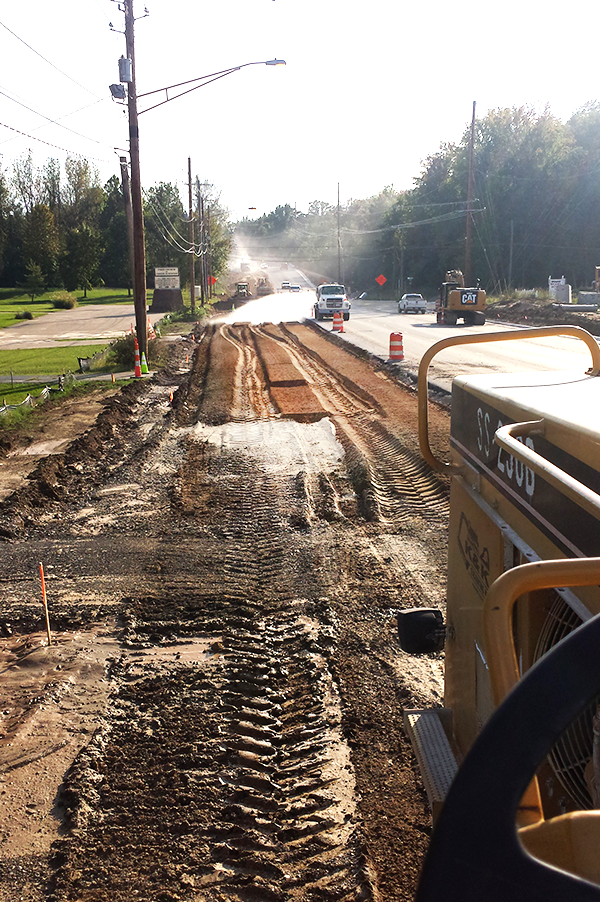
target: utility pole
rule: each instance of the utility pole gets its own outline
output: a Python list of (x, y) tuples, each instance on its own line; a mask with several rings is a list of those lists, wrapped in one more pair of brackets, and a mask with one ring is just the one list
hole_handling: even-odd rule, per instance
[(341, 265), (341, 248), (340, 225), (340, 187), (338, 182), (337, 191), (337, 236), (338, 258), (338, 282), (340, 285), (342, 280)]
[(147, 356), (146, 276), (144, 227), (140, 169), (138, 115), (136, 89), (133, 0), (122, 0), (125, 20), (126, 55), (131, 61), (131, 80), (128, 84), (128, 106), (130, 149), (133, 238), (134, 282), (134, 302), (137, 338), (140, 352)]
[(472, 246), (472, 207), (474, 191), (474, 151), (475, 117), (476, 103), (474, 100), (473, 107), (469, 150), (468, 165), (467, 202), (466, 227), (465, 248), (464, 280), (466, 288), (472, 286), (471, 268)]
[(200, 278), (201, 306), (205, 306), (206, 301), (205, 294), (205, 286), (206, 282), (205, 275), (205, 261), (204, 230), (203, 201), (201, 194), (199, 178), (196, 181), (197, 205), (198, 227), (198, 240), (200, 268)]
[(207, 267), (207, 289), (209, 298), (213, 298), (212, 266), (211, 245), (211, 228), (210, 207), (207, 207), (206, 225), (207, 243), (207, 255), (206, 259)]
[(128, 239), (129, 257), (131, 286), (133, 287), (135, 282), (134, 269), (134, 253), (133, 230), (132, 202), (129, 178), (129, 171), (126, 157), (120, 157), (120, 163), (123, 195), (125, 206)]
[(509, 262), (508, 285), (509, 290), (512, 289), (512, 281), (513, 259), (514, 230), (514, 220), (511, 219), (510, 228), (510, 245)]
[(191, 158), (188, 156), (188, 210), (189, 222), (188, 226), (189, 236), (189, 241), (191, 246), (190, 259), (190, 304), (192, 313), (195, 313), (195, 253), (194, 230), (193, 201), (192, 185), (191, 166)]

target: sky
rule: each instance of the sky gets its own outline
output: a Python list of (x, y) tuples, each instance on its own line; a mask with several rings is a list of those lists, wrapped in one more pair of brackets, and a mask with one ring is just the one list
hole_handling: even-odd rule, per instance
[[(459, 141), (470, 124), (474, 100), (479, 118), (494, 108), (526, 105), (541, 111), (547, 104), (553, 114), (565, 121), (580, 106), (599, 97), (600, 83), (593, 44), (600, 17), (599, 4), (574, 0), (567, 6), (508, 0), (497, 6), (469, 0), (414, 2), (331, 0), (145, 0), (134, 0), (137, 94), (236, 66), (244, 67), (222, 79), (140, 116), (141, 181), (146, 189), (159, 181), (176, 182), (187, 200), (187, 159), (191, 158), (193, 176), (215, 185), (234, 220), (259, 216), (286, 202), (304, 212), (313, 199), (335, 204), (339, 185), (341, 203), (374, 195), (389, 185), (400, 191), (411, 187), (427, 157), (446, 143)], [(123, 15), (115, 0), (26, 0), (20, 4), (5, 4), (0, 14), (0, 168), (9, 172), (13, 161), (30, 152), (39, 167), (50, 157), (85, 156), (97, 167), (102, 182), (119, 173), (118, 158), (128, 147), (127, 109), (110, 99), (109, 85), (118, 81), (118, 59), (125, 51)], [(243, 65), (275, 58), (287, 61), (285, 66)]]

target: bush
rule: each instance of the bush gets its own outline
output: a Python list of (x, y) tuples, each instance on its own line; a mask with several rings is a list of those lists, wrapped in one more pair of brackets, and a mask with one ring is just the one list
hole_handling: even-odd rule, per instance
[(126, 336), (116, 341), (111, 345), (109, 355), (109, 362), (126, 369), (133, 369), (135, 362), (135, 353), (134, 336), (128, 333)]
[(59, 291), (52, 294), (49, 299), (55, 309), (72, 309), (77, 307), (77, 299), (75, 295), (67, 291)]
[(15, 319), (22, 320), (33, 320), (33, 315), (30, 310), (24, 310), (15, 314)]

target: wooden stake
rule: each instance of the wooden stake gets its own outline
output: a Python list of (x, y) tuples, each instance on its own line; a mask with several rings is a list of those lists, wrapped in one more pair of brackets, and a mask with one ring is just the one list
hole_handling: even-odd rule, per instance
[(48, 609), (44, 574), (43, 565), (40, 561), (39, 565), (41, 581), (43, 603), (44, 607), (46, 623), (48, 642), (49, 647), (52, 643), (51, 634), (49, 620), (49, 616)]

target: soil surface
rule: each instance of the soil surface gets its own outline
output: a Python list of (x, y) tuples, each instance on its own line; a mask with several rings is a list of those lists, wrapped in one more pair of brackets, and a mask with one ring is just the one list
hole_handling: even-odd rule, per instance
[(486, 310), (486, 316), (488, 320), (500, 320), (532, 327), (562, 325), (575, 325), (585, 329), (593, 335), (600, 336), (600, 313), (578, 312), (576, 304), (571, 305), (572, 309), (567, 310), (563, 308), (553, 307), (551, 302), (532, 299), (525, 299), (517, 301), (504, 301), (488, 306)]
[[(312, 325), (207, 325), (173, 346), (167, 368), (102, 400), (93, 424), (18, 480), (0, 459), (0, 670), (0, 902), (124, 900), (272, 902), (279, 900), (412, 900), (432, 820), (402, 721), (404, 708), (442, 703), (442, 661), (439, 655), (407, 657), (397, 645), (395, 614), (399, 608), (444, 604), (448, 486), (422, 463), (416, 439), (416, 396), (382, 367)], [(442, 456), (448, 443), (448, 413), (431, 405), (431, 444)], [(58, 418), (48, 417), (44, 441), (72, 438)], [(44, 565), (51, 634), (49, 646), (41, 599), (39, 563)]]

